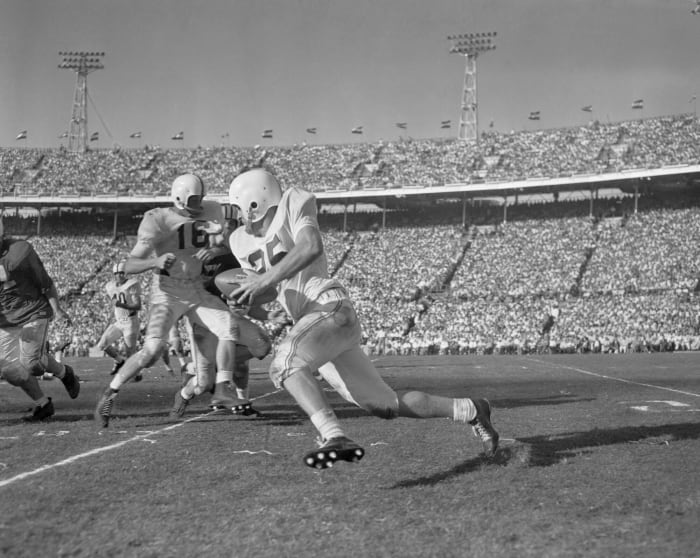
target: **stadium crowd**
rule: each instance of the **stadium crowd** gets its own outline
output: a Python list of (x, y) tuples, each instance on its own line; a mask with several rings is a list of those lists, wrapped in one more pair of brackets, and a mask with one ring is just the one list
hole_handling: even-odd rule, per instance
[(171, 180), (185, 169), (199, 174), (209, 184), (225, 187), (239, 168), (264, 164), (286, 184), (295, 184), (314, 191), (413, 186), (434, 186), (453, 183), (505, 181), (602, 173), (640, 168), (700, 163), (700, 121), (692, 115), (683, 114), (614, 123), (592, 122), (584, 126), (557, 129), (498, 132), (491, 129), (482, 133), (481, 141), (476, 145), (453, 139), (421, 139), (403, 138), (364, 143), (337, 145), (302, 144), (290, 146), (260, 145), (251, 147), (217, 146), (175, 149), (149, 145), (138, 148), (115, 147), (89, 150), (83, 154), (72, 153), (64, 149), (0, 148), (1, 186), (4, 195), (144, 195), (167, 194)]

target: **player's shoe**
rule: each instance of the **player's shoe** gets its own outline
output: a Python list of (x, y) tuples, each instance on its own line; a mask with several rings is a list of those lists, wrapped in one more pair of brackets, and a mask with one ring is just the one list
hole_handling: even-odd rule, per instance
[(178, 419), (182, 417), (185, 413), (187, 407), (191, 401), (191, 399), (186, 399), (181, 395), (181, 391), (179, 388), (175, 394), (173, 406), (169, 414), (169, 418), (174, 419)]
[(43, 421), (49, 418), (54, 415), (55, 410), (51, 398), (48, 398), (48, 402), (44, 405), (35, 407), (32, 414), (26, 416), (22, 419), (27, 422), (36, 422)]
[(80, 380), (70, 365), (64, 365), (65, 371), (63, 378), (61, 380), (71, 399), (74, 399), (78, 397), (80, 390)]
[(236, 414), (251, 414), (252, 406), (250, 402), (246, 399), (239, 399), (231, 390), (218, 384), (215, 389), (209, 405), (210, 408), (217, 410), (229, 409)]
[(110, 376), (114, 376), (121, 368), (124, 364), (126, 360), (122, 360), (120, 361), (115, 361), (113, 366), (110, 372)]
[(489, 401), (485, 399), (474, 399), (473, 402), (476, 408), (477, 413), (475, 418), (469, 422), (475, 435), (481, 440), (484, 452), (487, 457), (493, 457), (496, 453), (499, 441), (499, 435), (491, 423), (491, 407)]
[(304, 458), (304, 463), (311, 468), (320, 469), (330, 468), (338, 461), (359, 462), (365, 454), (364, 449), (356, 443), (348, 438), (343, 436), (329, 439), (323, 442), (319, 448), (306, 454)]
[(94, 417), (97, 422), (101, 424), (103, 428), (108, 428), (112, 409), (116, 397), (118, 393), (109, 387), (108, 386), (98, 401), (94, 414)]

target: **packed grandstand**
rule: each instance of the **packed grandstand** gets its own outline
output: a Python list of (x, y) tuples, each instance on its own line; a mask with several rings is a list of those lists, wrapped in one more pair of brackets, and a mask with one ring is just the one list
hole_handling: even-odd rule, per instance
[[(700, 350), (700, 297), (698, 287), (700, 256), (700, 200), (689, 182), (688, 188), (656, 189), (597, 200), (594, 212), (589, 200), (566, 196), (523, 198), (507, 207), (507, 220), (500, 206), (437, 199), (392, 208), (388, 216), (377, 211), (355, 212), (350, 218), (322, 209), (320, 216), (331, 272), (349, 288), (363, 323), (365, 348), (371, 354), (495, 354), (536, 352), (610, 352)], [(108, 149), (73, 154), (62, 149), (0, 149), (6, 234), (29, 238), (54, 278), (73, 322), (68, 331), (52, 329), (50, 343), (55, 346), (70, 340), (68, 354), (88, 355), (113, 315), (102, 287), (109, 278), (113, 263), (128, 254), (143, 208), (138, 197), (167, 194), (172, 178), (182, 172), (198, 172), (215, 192), (223, 193), (234, 174), (243, 167), (263, 165), (279, 176), (284, 185), (298, 185), (315, 192), (431, 187), (449, 184), (489, 184), (537, 178), (567, 177), (700, 164), (700, 121), (688, 114), (610, 124), (597, 122), (574, 128), (506, 133), (485, 132), (477, 145), (448, 139), (384, 141), (370, 144), (231, 147)], [(135, 199), (122, 207), (117, 228), (110, 210), (67, 208), (60, 200), (72, 196), (99, 196), (109, 193)], [(39, 230), (35, 213), (15, 211), (18, 198), (55, 197), (55, 208), (44, 207)], [(141, 278), (146, 289), (151, 278), (145, 273)]]

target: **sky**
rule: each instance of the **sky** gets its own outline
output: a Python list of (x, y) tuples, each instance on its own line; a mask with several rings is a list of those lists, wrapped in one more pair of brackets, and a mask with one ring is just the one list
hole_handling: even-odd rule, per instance
[[(477, 72), (479, 129), (514, 130), (579, 126), (594, 118), (606, 122), (696, 111), (700, 82), (700, 15), (693, 14), (694, 0), (0, 0), (0, 146), (58, 147), (71, 119), (76, 76), (71, 70), (59, 69), (60, 51), (104, 51), (103, 68), (88, 75), (88, 129), (101, 137), (91, 147), (159, 145), (165, 147), (278, 145), (374, 142), (381, 139), (453, 137), (457, 135), (465, 67), (464, 57), (449, 53), (448, 35), (496, 31), (496, 48), (477, 57)], [(644, 99), (642, 111), (630, 108), (635, 99)], [(261, 138), (264, 129), (273, 129), (273, 139)], [(527, 119), (532, 111), (540, 111), (540, 121)], [(439, 127), (442, 120), (452, 120), (450, 130)], [(350, 133), (355, 126), (362, 126), (362, 135)], [(170, 139), (182, 130), (183, 141)], [(315, 136), (306, 132), (308, 127), (318, 128)], [(26, 129), (27, 139), (15, 140)], [(128, 137), (139, 130), (141, 139)], [(580, 109), (592, 104), (590, 114)], [(405, 131), (395, 124), (407, 122)]]

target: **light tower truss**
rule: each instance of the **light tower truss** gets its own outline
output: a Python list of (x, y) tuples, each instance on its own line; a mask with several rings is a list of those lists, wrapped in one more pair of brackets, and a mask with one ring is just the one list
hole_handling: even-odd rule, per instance
[(71, 118), (68, 129), (68, 150), (78, 152), (84, 152), (88, 144), (88, 136), (87, 101), (88, 97), (87, 82), (87, 76), (94, 71), (105, 68), (101, 61), (105, 54), (104, 52), (90, 52), (81, 51), (77, 52), (58, 52), (63, 59), (57, 68), (75, 71), (77, 77), (74, 93)]
[(450, 43), (449, 53), (458, 54), (465, 57), (466, 63), (463, 86), (458, 136), (459, 140), (478, 142), (478, 107), (477, 84), (477, 58), (479, 54), (496, 48), (494, 42), (497, 32), (483, 32), (454, 35), (446, 37)]

